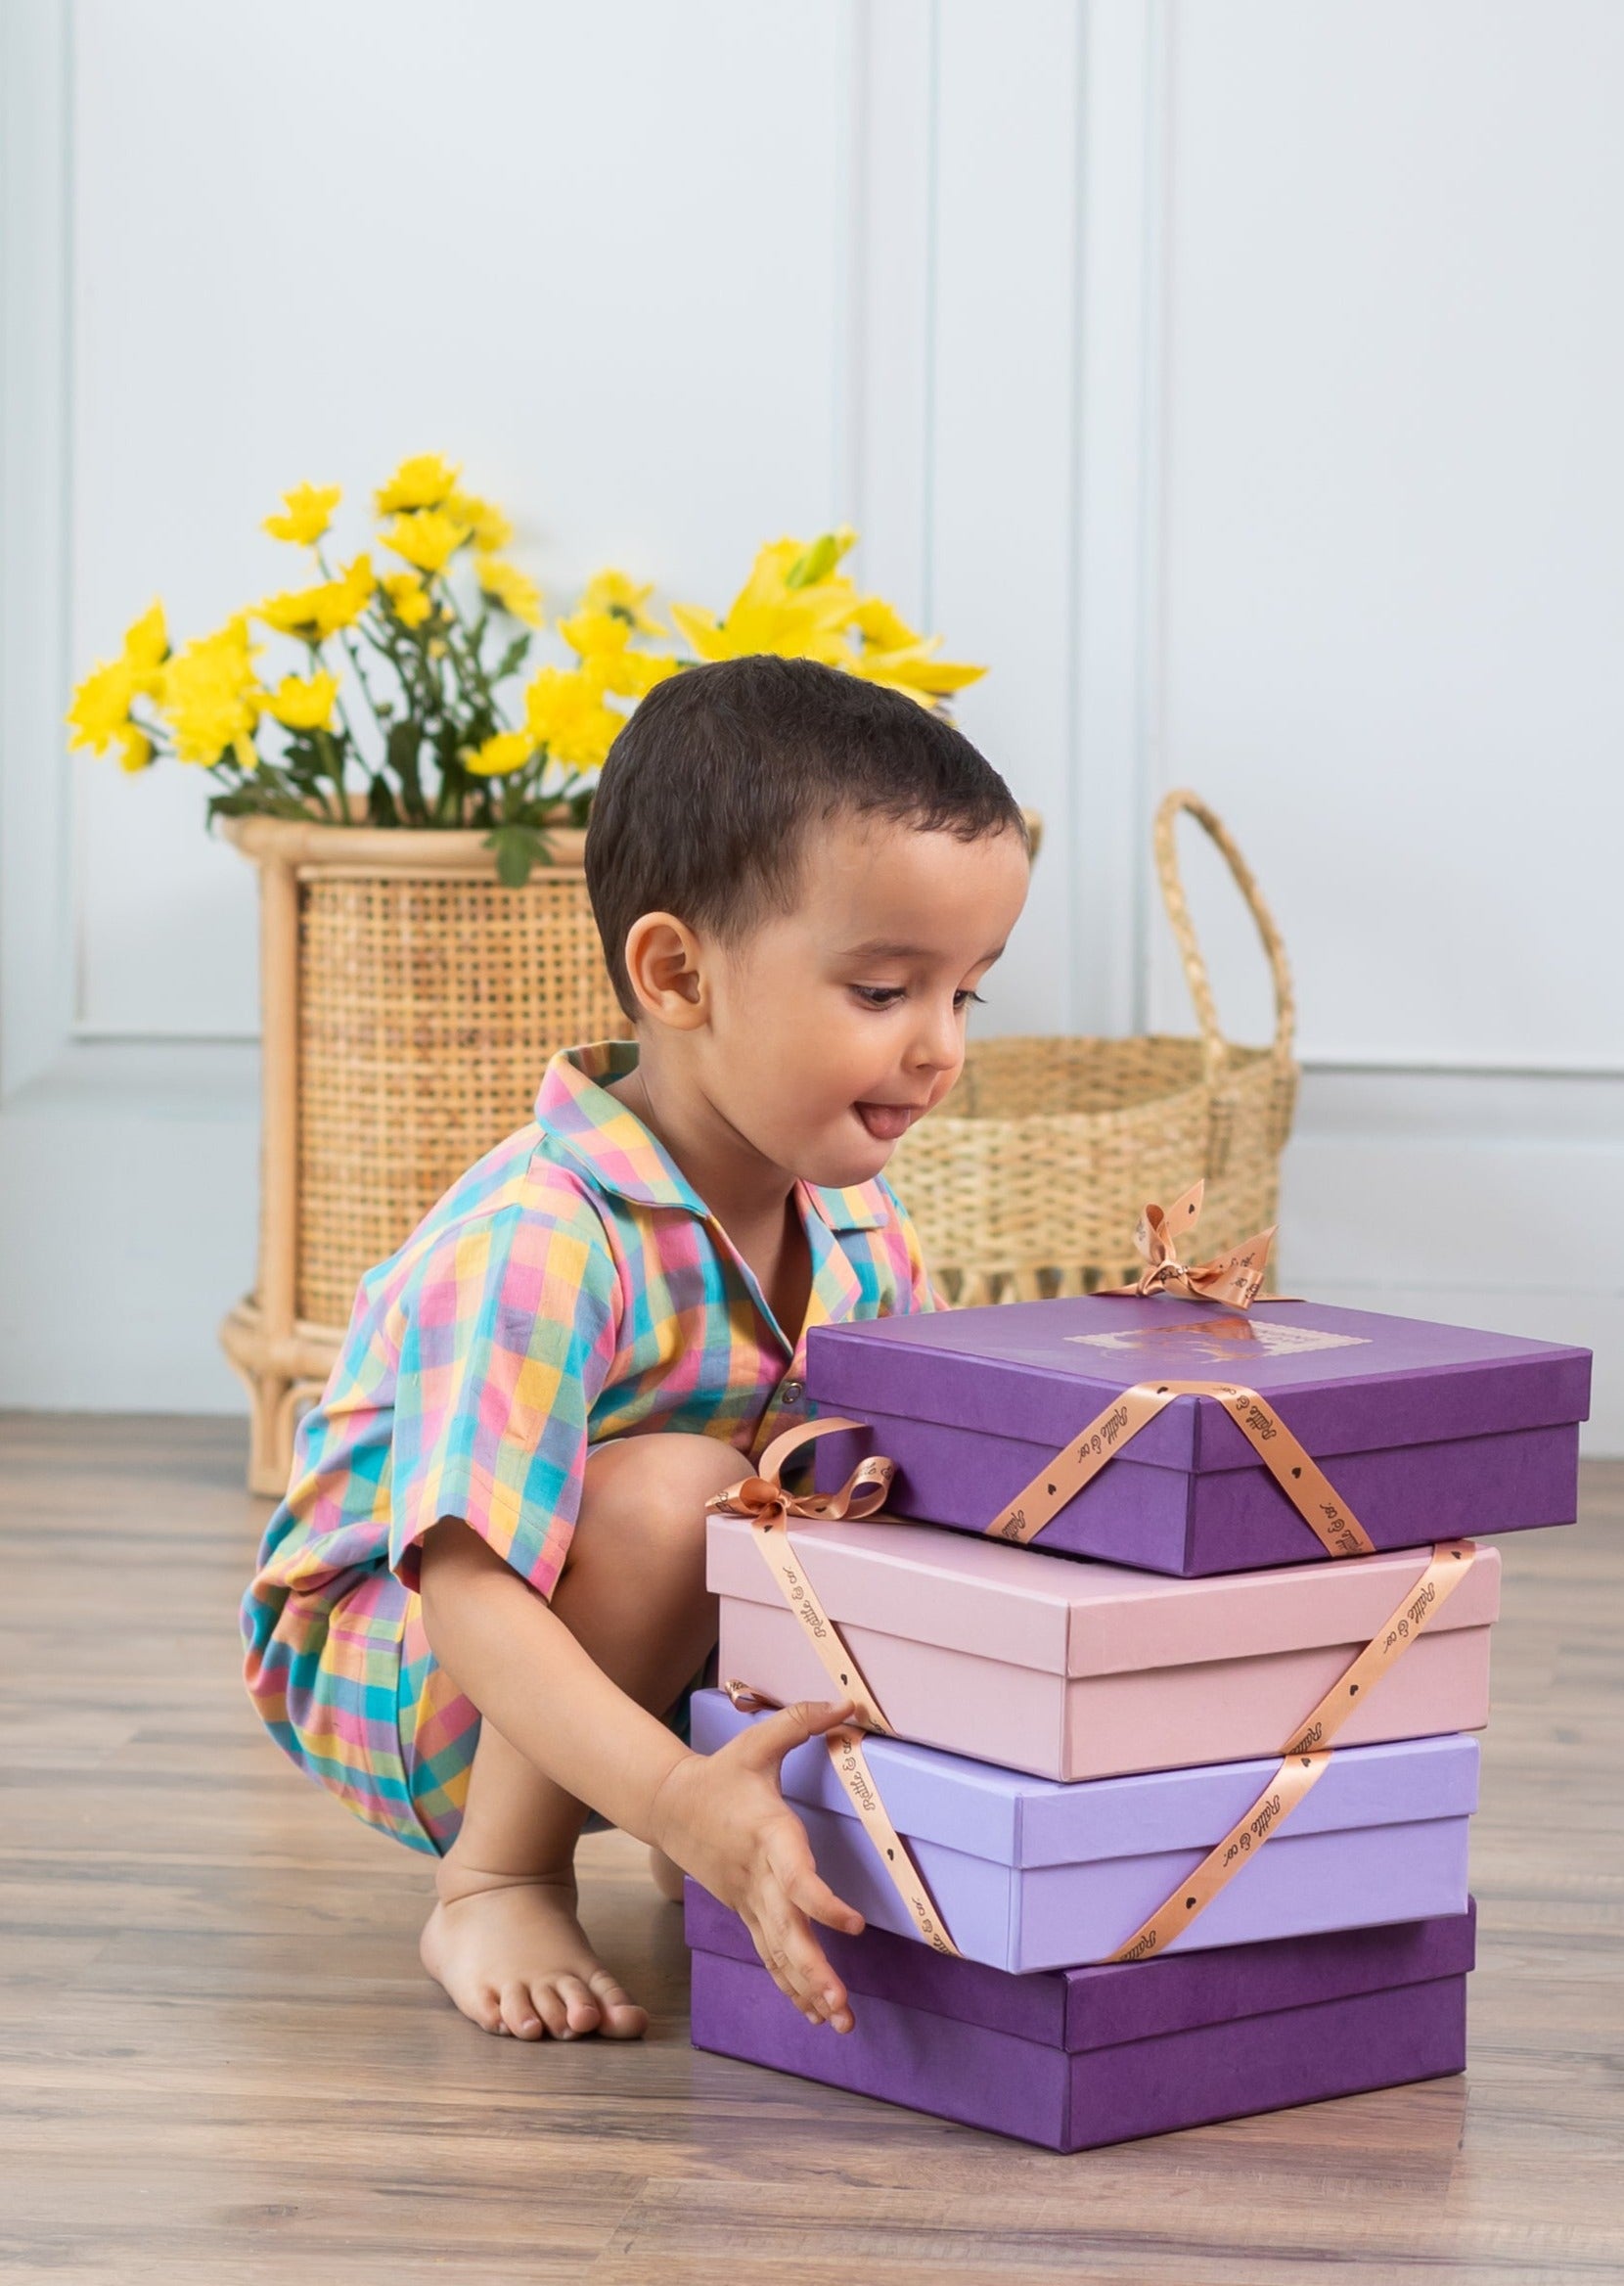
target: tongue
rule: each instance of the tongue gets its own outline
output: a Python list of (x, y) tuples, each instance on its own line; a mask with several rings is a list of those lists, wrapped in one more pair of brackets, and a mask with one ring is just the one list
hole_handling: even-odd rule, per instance
[(905, 1133), (910, 1122), (909, 1107), (865, 1103), (860, 1103), (855, 1107), (861, 1120), (871, 1135), (878, 1139), (894, 1141)]

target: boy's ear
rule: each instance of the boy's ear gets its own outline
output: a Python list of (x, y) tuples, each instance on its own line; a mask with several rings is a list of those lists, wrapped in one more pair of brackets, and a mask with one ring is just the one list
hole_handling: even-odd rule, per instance
[(641, 1014), (675, 1030), (697, 1029), (705, 1020), (708, 1012), (699, 939), (689, 926), (666, 911), (642, 915), (629, 930), (624, 948), (626, 969)]

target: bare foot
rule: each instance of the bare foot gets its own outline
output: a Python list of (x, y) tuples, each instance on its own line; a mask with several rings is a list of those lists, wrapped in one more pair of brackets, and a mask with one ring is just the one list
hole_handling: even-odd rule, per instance
[(647, 2011), (633, 2003), (592, 1951), (576, 1916), (576, 1892), (572, 1879), (512, 1879), (446, 1866), (441, 1867), (441, 1896), (424, 1929), (420, 1949), (423, 1964), (463, 2013), (486, 2032), (535, 2040), (547, 2035), (563, 2039), (594, 2034), (620, 2039), (641, 2038), (648, 2026)]
[(682, 1903), (684, 1896), (684, 1872), (658, 1846), (650, 1846), (650, 1872), (656, 1890), (667, 1901)]

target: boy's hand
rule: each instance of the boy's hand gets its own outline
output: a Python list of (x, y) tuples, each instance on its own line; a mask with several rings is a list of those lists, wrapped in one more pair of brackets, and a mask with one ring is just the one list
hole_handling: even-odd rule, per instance
[(673, 1766), (655, 1796), (654, 1842), (744, 1920), (777, 1986), (810, 2021), (849, 2033), (855, 2024), (845, 1989), (812, 1934), (809, 1920), (854, 1935), (865, 1927), (862, 1915), (839, 1899), (818, 1874), (804, 1827), (783, 1799), (779, 1784), (780, 1767), (789, 1751), (851, 1718), (852, 1707), (800, 1703), (757, 1722), (710, 1756), (692, 1754)]

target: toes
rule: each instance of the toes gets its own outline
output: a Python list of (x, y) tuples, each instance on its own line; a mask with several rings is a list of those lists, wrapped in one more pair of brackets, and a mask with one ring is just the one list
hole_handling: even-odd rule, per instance
[(543, 2022), (533, 2004), (529, 1985), (516, 1982), (503, 1987), (501, 1996), (501, 2011), (502, 2027), (514, 2036), (525, 2039), (539, 2039), (543, 2035)]
[(611, 2038), (639, 2038), (646, 2033), (649, 2021), (647, 2011), (630, 2000), (623, 1989), (609, 1971), (600, 1969), (588, 1979), (591, 1991), (602, 2011), (602, 2033)]
[(575, 1975), (565, 1974), (557, 1978), (557, 1991), (566, 2011), (568, 2034), (576, 2035), (589, 2034), (600, 2029), (602, 2010), (583, 1979)]
[(532, 2000), (549, 2035), (556, 2039), (568, 2037), (567, 2012), (564, 2002), (551, 1984), (539, 1981), (531, 1985)]

